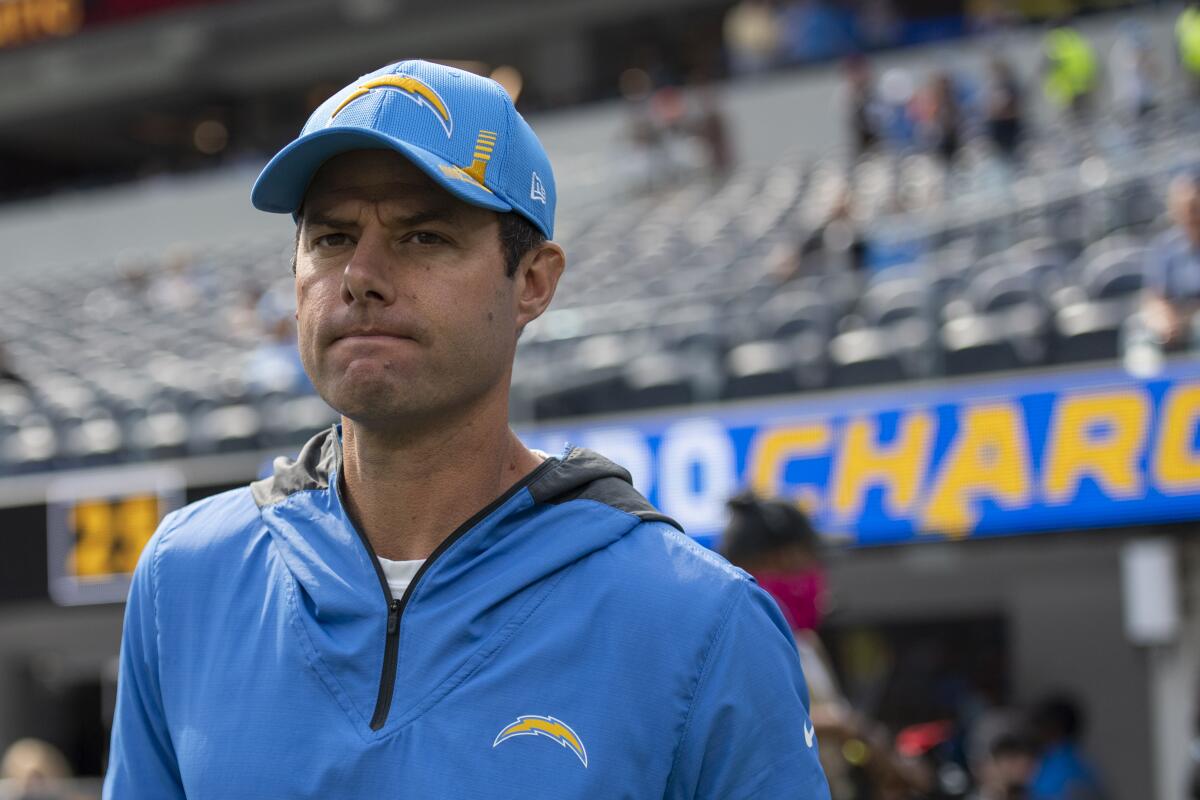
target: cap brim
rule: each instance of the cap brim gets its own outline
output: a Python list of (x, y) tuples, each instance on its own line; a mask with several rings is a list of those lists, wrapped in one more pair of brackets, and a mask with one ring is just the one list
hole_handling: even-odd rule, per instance
[(403, 155), (449, 193), (467, 203), (500, 212), (511, 211), (513, 207), (477, 182), (451, 162), (426, 150), (377, 132), (354, 128), (340, 128), (333, 127), (316, 131), (293, 142), (274, 156), (259, 175), (252, 190), (251, 199), (254, 206), (262, 211), (295, 214), (299, 209), (312, 178), (320, 167), (333, 156), (350, 151), (365, 149), (391, 149)]

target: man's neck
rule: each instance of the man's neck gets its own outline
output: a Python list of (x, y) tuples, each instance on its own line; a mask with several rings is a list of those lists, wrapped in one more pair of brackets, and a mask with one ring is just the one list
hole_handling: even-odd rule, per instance
[(406, 436), (393, 431), (382, 434), (343, 418), (343, 488), (348, 511), (381, 557), (397, 560), (426, 559), (447, 536), (535, 468), (541, 459), (523, 446), (507, 424), (507, 401), (497, 409), (495, 402), (473, 411), (449, 425)]

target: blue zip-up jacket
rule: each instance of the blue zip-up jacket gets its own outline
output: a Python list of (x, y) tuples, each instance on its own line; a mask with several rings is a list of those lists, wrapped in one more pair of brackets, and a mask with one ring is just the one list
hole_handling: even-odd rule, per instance
[(336, 427), (309, 442), (295, 461), (278, 460), (272, 477), (182, 508), (165, 519), (138, 561), (126, 610), (116, 711), (103, 797), (115, 800), (237, 800), (241, 798), (676, 798), (824, 800), (829, 797), (807, 711), (808, 698), (794, 643), (777, 606), (748, 576), (683, 535), (633, 490), (625, 470), (584, 449), (549, 460), (449, 536), (424, 564), (402, 599), (393, 601), (370, 543), (354, 526), (339, 495), (340, 437)]

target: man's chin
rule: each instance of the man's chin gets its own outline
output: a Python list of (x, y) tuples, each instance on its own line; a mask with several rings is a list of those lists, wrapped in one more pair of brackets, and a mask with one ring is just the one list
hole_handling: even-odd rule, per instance
[(423, 404), (416, 398), (412, 396), (411, 385), (405, 386), (394, 380), (356, 380), (352, 386), (345, 385), (318, 387), (318, 392), (328, 405), (350, 420), (365, 422), (370, 419), (385, 419), (417, 412)]

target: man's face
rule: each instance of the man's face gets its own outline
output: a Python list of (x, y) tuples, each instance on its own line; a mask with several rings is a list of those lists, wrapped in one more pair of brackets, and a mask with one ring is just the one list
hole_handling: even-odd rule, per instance
[(526, 322), (516, 299), (516, 281), (506, 276), (496, 213), (461, 202), (449, 195), (403, 157), (391, 151), (371, 150), (342, 154), (328, 161), (316, 174), (306, 194), (298, 233), (296, 287), (299, 350), (306, 370), (320, 396), (340, 413), (360, 424), (385, 428), (421, 417), (437, 418), (467, 407), (507, 382), (520, 326)]

